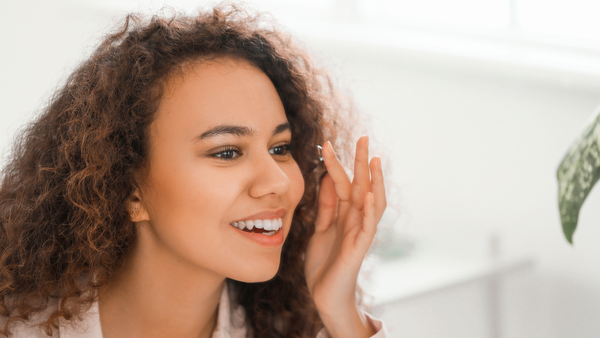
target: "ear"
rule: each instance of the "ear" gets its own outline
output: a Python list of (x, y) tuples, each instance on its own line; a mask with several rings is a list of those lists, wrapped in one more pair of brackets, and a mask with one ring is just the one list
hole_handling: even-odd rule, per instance
[(149, 215), (142, 201), (141, 195), (137, 187), (135, 190), (127, 200), (127, 209), (130, 215), (132, 222), (136, 222), (149, 221), (150, 219)]

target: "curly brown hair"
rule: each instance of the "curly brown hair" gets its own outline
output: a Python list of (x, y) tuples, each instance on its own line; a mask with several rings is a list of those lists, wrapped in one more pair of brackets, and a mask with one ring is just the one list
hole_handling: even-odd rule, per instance
[(16, 140), (9, 164), (3, 169), (0, 190), (0, 313), (4, 322), (1, 333), (9, 337), (15, 324), (36, 318), (49, 336), (58, 326), (58, 319), (75, 320), (97, 299), (97, 292), (110, 281), (126, 253), (136, 241), (136, 229), (126, 208), (126, 201), (137, 187), (133, 173), (146, 165), (148, 149), (148, 128), (152, 122), (167, 79), (184, 71), (186, 63), (227, 56), (245, 59), (263, 71), (271, 80), (279, 95), (292, 130), (293, 156), (302, 171), (305, 182), (305, 193), (295, 212), (290, 234), (283, 248), (280, 269), (272, 280), (260, 284), (227, 280), (234, 301), (245, 309), (249, 337), (313, 337), (322, 326), (304, 279), (304, 254), (314, 230), (319, 184), (325, 170), (316, 157), (316, 145), (330, 139), (347, 164), (351, 155), (352, 123), (355, 119), (351, 105), (334, 90), (330, 76), (324, 70), (315, 67), (307, 53), (263, 15), (249, 12), (238, 6), (220, 5), (209, 11), (201, 11), (194, 17), (179, 14), (147, 18), (130, 14), (117, 32), (106, 37), (92, 55), (75, 70), (41, 113)]

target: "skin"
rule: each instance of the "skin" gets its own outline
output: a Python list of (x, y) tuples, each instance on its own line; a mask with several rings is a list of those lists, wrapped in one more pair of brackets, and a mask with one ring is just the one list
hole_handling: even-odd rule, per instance
[[(103, 337), (210, 337), (216, 323), (218, 302), (226, 277), (250, 283), (270, 280), (279, 268), (282, 245), (264, 246), (248, 239), (229, 224), (261, 211), (284, 209), (282, 234), (284, 241), (289, 232), (293, 213), (304, 192), (304, 183), (300, 169), (285, 147), (293, 137), (288, 129), (273, 135), (277, 127), (287, 122), (283, 106), (273, 85), (265, 74), (244, 60), (222, 59), (188, 65), (184, 76), (168, 80), (166, 94), (161, 100), (155, 121), (151, 125), (150, 147), (147, 170), (139, 175), (140, 189), (134, 192), (128, 204), (132, 219), (137, 224), (138, 238), (115, 279), (99, 296), (99, 307)], [(358, 270), (375, 233), (377, 224), (385, 207), (385, 195), (379, 159), (368, 162), (368, 138), (364, 137), (358, 141), (355, 180), (351, 182), (329, 144), (324, 145), (324, 161), (330, 174), (323, 178), (316, 233), (310, 243), (306, 261), (307, 283), (326, 327), (333, 337), (368, 337), (374, 333), (356, 308), (355, 289)], [(250, 135), (221, 134), (199, 140), (198, 136), (215, 126), (224, 124), (246, 127), (254, 132)], [(224, 150), (228, 146), (237, 146), (238, 150)], [(375, 193), (375, 204), (370, 203)]]

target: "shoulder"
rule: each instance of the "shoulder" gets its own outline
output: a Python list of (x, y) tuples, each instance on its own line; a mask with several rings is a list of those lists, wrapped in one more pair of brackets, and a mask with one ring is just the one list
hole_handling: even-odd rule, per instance
[[(27, 320), (19, 320), (10, 326), (11, 337), (18, 338), (37, 338), (60, 337), (58, 328), (53, 328), (50, 336), (46, 330), (46, 321), (57, 308), (57, 304), (53, 302), (43, 311), (35, 314)], [(4, 326), (8, 318), (6, 317), (0, 317), (0, 325)]]
[[(47, 320), (58, 308), (57, 303), (53, 303), (45, 310), (33, 316), (29, 320), (16, 323), (11, 329), (12, 337), (17, 338), (102, 338), (100, 323), (97, 308), (97, 303), (94, 303), (79, 316), (75, 316), (73, 320), (68, 321), (60, 318), (58, 328), (52, 328), (52, 332), (48, 334), (45, 324)], [(7, 321), (0, 319), (0, 325)]]
[(31, 321), (27, 321), (25, 322), (21, 322), (16, 325), (11, 329), (12, 337), (17, 338), (37, 338), (60, 337), (57, 329), (52, 330), (52, 334), (48, 335), (46, 331), (45, 326)]

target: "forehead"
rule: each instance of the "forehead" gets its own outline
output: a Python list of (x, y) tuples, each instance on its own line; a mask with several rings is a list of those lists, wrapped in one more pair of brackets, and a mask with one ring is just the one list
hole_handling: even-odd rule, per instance
[(260, 131), (267, 129), (286, 121), (285, 112), (277, 91), (268, 77), (257, 67), (244, 60), (228, 58), (219, 58), (214, 60), (203, 61), (185, 65), (180, 73), (174, 76), (165, 83), (164, 93), (159, 105), (155, 122), (160, 132), (161, 125), (179, 128), (181, 133), (187, 130), (194, 132), (220, 124), (227, 123), (247, 126)]

